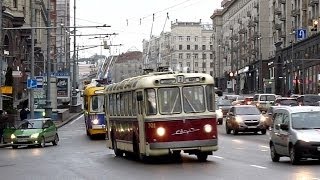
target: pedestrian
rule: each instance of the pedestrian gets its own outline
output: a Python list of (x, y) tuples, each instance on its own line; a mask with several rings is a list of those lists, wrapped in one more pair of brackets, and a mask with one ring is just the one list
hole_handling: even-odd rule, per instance
[(23, 107), (20, 112), (20, 120), (22, 121), (28, 118), (28, 113), (29, 115), (30, 111), (27, 107)]

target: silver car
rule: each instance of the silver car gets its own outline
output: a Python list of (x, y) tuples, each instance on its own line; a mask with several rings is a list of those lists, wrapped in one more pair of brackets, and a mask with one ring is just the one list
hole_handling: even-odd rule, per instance
[(316, 159), (320, 159), (320, 119), (319, 121), (320, 113), (320, 107), (312, 106), (297, 106), (293, 107), (287, 106), (279, 107), (274, 112), (274, 116), (272, 128), (270, 135), (271, 136), (269, 146), (270, 144), (271, 159), (275, 162), (279, 161), (280, 157), (285, 156), (290, 157), (291, 163), (294, 164), (298, 164), (301, 159), (312, 158)]

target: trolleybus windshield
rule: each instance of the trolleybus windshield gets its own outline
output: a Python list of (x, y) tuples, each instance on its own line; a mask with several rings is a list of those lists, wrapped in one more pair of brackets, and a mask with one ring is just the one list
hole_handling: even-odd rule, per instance
[(188, 87), (183, 87), (183, 102), (184, 110), (186, 113), (203, 112), (206, 110), (205, 103), (204, 99), (205, 99), (204, 95), (204, 91), (202, 86), (190, 86)]
[(159, 88), (158, 92), (159, 108), (160, 114), (177, 114), (181, 113), (181, 102), (180, 91), (178, 87), (175, 87), (171, 88)]
[(91, 99), (91, 104), (90, 111), (101, 112), (105, 111), (104, 110), (103, 108), (104, 102), (104, 96), (102, 95), (98, 95), (100, 96), (92, 96)]

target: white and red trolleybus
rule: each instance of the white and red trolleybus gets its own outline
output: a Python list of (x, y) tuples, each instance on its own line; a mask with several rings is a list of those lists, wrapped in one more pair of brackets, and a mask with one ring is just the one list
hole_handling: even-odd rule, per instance
[(184, 73), (158, 72), (126, 79), (121, 82), (105, 86), (106, 94), (106, 103), (107, 127), (109, 127), (107, 145), (111, 149), (113, 149), (116, 156), (121, 156), (126, 152), (132, 152), (141, 159), (153, 156), (169, 155), (180, 156), (180, 152), (195, 154), (200, 161), (206, 161), (208, 155), (212, 155), (212, 152), (218, 150), (218, 142), (217, 125), (215, 111), (215, 101), (214, 82), (213, 77), (207, 74), (197, 73)]

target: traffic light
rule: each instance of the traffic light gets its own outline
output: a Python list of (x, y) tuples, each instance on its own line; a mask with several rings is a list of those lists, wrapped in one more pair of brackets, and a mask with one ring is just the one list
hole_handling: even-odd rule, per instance
[(311, 31), (317, 31), (318, 20), (313, 20), (313, 25), (311, 29)]

